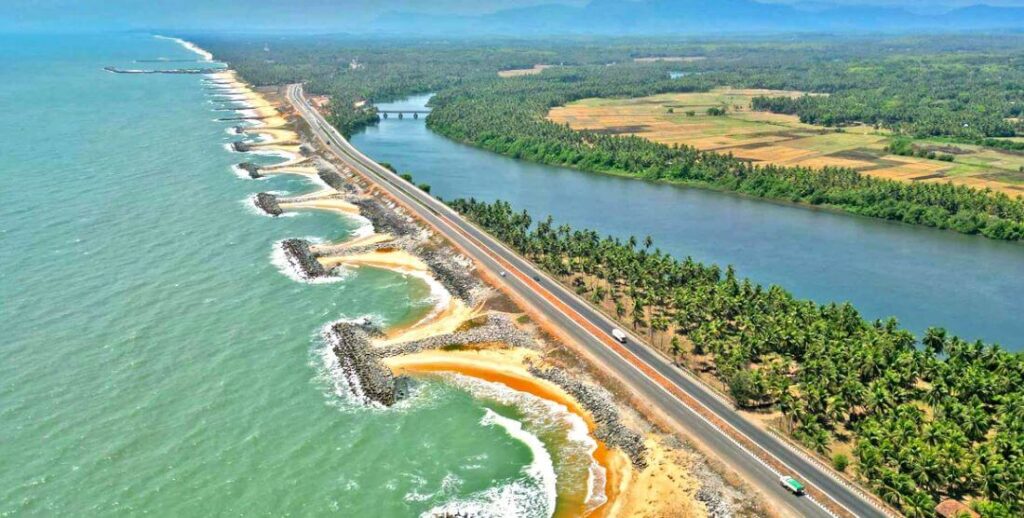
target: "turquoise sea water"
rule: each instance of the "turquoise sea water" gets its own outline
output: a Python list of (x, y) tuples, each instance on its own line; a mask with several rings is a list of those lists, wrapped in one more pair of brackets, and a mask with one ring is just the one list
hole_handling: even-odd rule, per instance
[(0, 516), (272, 515), (413, 516), (453, 501), (532, 501), (544, 516), (544, 476), (537, 476), (540, 451), (505, 425), (523, 422), (528, 432), (545, 439), (563, 486), (580, 472), (559, 442), (570, 425), (490, 387), (485, 390), (442, 378), (423, 378), (414, 397), (389, 410), (369, 408), (353, 403), (339, 386), (318, 336), (322, 326), (336, 319), (371, 315), (389, 325), (413, 322), (432, 308), (428, 286), (414, 278), (367, 268), (350, 271), (338, 282), (311, 285), (290, 280), (270, 260), (275, 241), (290, 237), (343, 239), (359, 225), (333, 214), (309, 213), (278, 219), (257, 215), (245, 200), (259, 190), (308, 191), (309, 183), (285, 178), (257, 182), (236, 177), (229, 167), (244, 157), (224, 150), (229, 123), (217, 121), (199, 75), (116, 75), (100, 70), (107, 64), (139, 69), (135, 59), (195, 57), (176, 43), (143, 35), (58, 37), (0, 36), (0, 98), (7, 121), (0, 129), (0, 307), (4, 329), (0, 355)]

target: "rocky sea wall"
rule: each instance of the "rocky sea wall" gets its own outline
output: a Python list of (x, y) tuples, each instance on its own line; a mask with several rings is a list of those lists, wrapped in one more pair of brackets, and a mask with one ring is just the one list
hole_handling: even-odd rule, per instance
[(592, 415), (596, 423), (595, 436), (610, 446), (619, 448), (626, 453), (635, 467), (642, 470), (647, 466), (646, 451), (642, 435), (622, 423), (618, 410), (611, 394), (604, 389), (573, 378), (564, 370), (557, 368), (545, 369), (528, 367), (531, 374), (554, 383), (571, 395)]

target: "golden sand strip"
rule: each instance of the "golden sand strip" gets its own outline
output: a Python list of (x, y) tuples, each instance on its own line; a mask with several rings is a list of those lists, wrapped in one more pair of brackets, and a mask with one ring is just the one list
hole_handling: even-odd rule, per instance
[(346, 255), (325, 256), (317, 258), (325, 268), (333, 268), (340, 265), (357, 266), (371, 266), (388, 269), (405, 273), (421, 273), (429, 271), (427, 265), (416, 256), (404, 250), (379, 250), (365, 253)]
[[(528, 361), (537, 362), (541, 360), (538, 352), (518, 348), (514, 349), (465, 351), (428, 351), (384, 359), (385, 364), (397, 374), (456, 372), (460, 374), (505, 385), (514, 390), (531, 394), (537, 397), (563, 405), (587, 424), (589, 435), (593, 437), (596, 424), (592, 416), (570, 395), (553, 383), (538, 378), (529, 373), (523, 365)], [(609, 502), (615, 502), (623, 483), (623, 469), (630, 472), (629, 461), (622, 452), (610, 450), (600, 441), (596, 441), (598, 445), (593, 457), (606, 471), (605, 492)], [(608, 516), (606, 507), (597, 510), (590, 516)]]
[(314, 209), (336, 211), (344, 214), (353, 215), (360, 215), (359, 208), (355, 205), (345, 200), (334, 198), (319, 198), (300, 201), (290, 202), (279, 202), (281, 208), (286, 210), (303, 209)]
[(269, 136), (269, 140), (265, 140), (254, 145), (259, 146), (280, 143), (290, 142), (294, 143), (299, 141), (299, 137), (297, 133), (291, 130), (285, 129), (277, 129), (261, 127), (253, 127), (249, 128), (242, 128), (245, 133)]
[(269, 170), (264, 168), (260, 170), (260, 173), (269, 175), (274, 174), (291, 174), (304, 176), (312, 178), (318, 177), (318, 172), (316, 168), (311, 166), (285, 166), (283, 167), (277, 167)]
[(457, 298), (452, 297), (446, 307), (439, 311), (431, 317), (420, 321), (408, 327), (391, 329), (386, 334), (386, 338), (375, 343), (380, 346), (394, 344), (423, 339), (433, 336), (452, 333), (458, 330), (464, 323), (485, 313), (478, 309), (471, 308)]
[[(397, 373), (424, 373), (450, 371), (505, 385), (563, 405), (584, 420), (592, 437), (595, 426), (592, 416), (573, 398), (556, 385), (532, 376), (523, 366), (524, 359), (539, 359), (539, 353), (525, 349), (509, 348), (503, 344), (489, 344), (502, 349), (473, 352), (433, 351), (390, 358), (385, 363)], [(593, 458), (607, 471), (605, 492), (609, 502), (590, 513), (591, 517), (630, 516), (653, 513), (660, 514), (681, 509), (680, 504), (665, 505), (676, 486), (685, 481), (690, 485), (696, 484), (679, 462), (670, 466), (679, 471), (668, 478), (651, 470), (636, 472), (624, 452), (609, 449), (599, 441)], [(273, 140), (260, 148), (295, 155), (291, 160), (263, 169), (268, 174), (293, 174), (315, 178), (317, 168), (297, 165), (309, 159), (300, 155), (297, 145), (291, 146), (280, 143), (299, 139), (292, 130), (278, 129), (287, 125), (287, 121), (257, 93), (240, 81), (231, 72), (215, 74), (218, 79), (230, 81), (245, 92), (246, 99), (263, 119), (259, 127), (247, 128), (247, 132), (269, 134)], [(445, 307), (409, 327), (392, 329), (378, 345), (406, 342), (457, 331), (465, 322), (483, 314), (479, 309), (469, 307), (457, 298), (451, 297)], [(357, 254), (324, 256), (317, 259), (328, 269), (338, 265), (375, 267), (416, 275), (429, 275), (429, 269), (421, 259), (402, 249), (386, 249)], [(287, 210), (306, 209), (327, 210), (352, 215), (359, 214), (358, 207), (344, 200), (324, 197), (280, 204)], [(374, 233), (348, 242), (349, 247), (365, 246), (387, 242), (392, 236)], [(655, 463), (664, 449), (650, 443), (647, 449), (655, 454)], [(687, 516), (699, 516), (702, 511), (689, 502)], [(581, 509), (559, 512), (559, 516), (579, 516)], [(337, 191), (325, 189), (319, 192), (329, 196)], [(313, 245), (322, 249), (336, 245)]]

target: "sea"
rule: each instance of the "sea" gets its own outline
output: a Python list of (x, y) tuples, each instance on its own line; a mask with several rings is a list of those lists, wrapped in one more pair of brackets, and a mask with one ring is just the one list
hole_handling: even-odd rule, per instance
[(218, 67), (178, 41), (140, 33), (78, 35), (0, 35), (0, 104), (8, 122), (0, 126), (0, 318), (0, 516), (164, 516), (255, 515), (418, 516), (458, 509), (489, 516), (550, 516), (566, 509), (565, 495), (579, 485), (585, 436), (566, 409), (491, 382), (447, 374), (418, 377), (411, 397), (390, 408), (366, 406), (349, 395), (333, 355), (320, 338), (323, 327), (340, 319), (369, 318), (386, 327), (410, 324), (430, 312), (436, 300), (423, 280), (387, 270), (360, 268), (339, 272), (330, 282), (304, 283), (278, 258), (277, 243), (291, 237), (339, 242), (363, 231), (362, 222), (326, 212), (303, 212), (275, 219), (258, 213), (250, 202), (255, 192), (304, 193), (317, 189), (310, 181), (282, 176), (264, 180), (241, 178), (232, 167), (243, 159), (268, 164), (283, 158), (238, 154), (225, 148), (238, 137), (210, 97), (215, 93), (204, 74), (111, 74), (104, 66), (138, 69)]

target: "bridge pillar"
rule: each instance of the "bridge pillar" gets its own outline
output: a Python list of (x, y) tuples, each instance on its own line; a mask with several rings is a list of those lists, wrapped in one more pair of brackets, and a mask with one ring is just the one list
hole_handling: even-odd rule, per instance
[(403, 119), (403, 113), (399, 112), (398, 115), (399, 119)]
[(387, 119), (388, 118), (388, 114), (387, 112), (383, 112), (382, 114), (384, 119)]
[(418, 113), (414, 112), (413, 115), (414, 119), (418, 119)]

